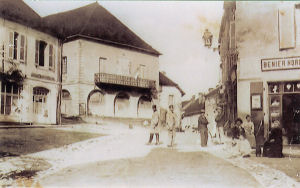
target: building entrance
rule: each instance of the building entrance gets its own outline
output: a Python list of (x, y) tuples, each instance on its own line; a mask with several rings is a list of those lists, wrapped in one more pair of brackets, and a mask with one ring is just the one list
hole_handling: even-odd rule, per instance
[(285, 129), (288, 139), (289, 144), (300, 144), (300, 94), (284, 94), (282, 98), (282, 118), (283, 128)]

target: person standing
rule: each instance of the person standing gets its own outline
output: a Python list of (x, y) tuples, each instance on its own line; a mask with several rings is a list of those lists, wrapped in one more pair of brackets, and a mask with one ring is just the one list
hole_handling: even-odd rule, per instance
[(262, 150), (265, 139), (264, 136), (264, 125), (263, 120), (262, 120), (257, 123), (253, 125), (255, 125), (254, 130), (256, 146), (256, 157), (261, 157), (262, 155)]
[(155, 134), (156, 138), (156, 145), (160, 144), (159, 143), (159, 113), (158, 113), (156, 105), (154, 105), (152, 106), (153, 112), (151, 122), (150, 135), (148, 143), (149, 146), (152, 142), (154, 134)]
[(255, 144), (254, 129), (254, 125), (252, 121), (251, 122), (251, 117), (252, 116), (248, 115), (246, 117), (246, 122), (243, 123), (242, 127), (244, 128), (245, 132), (246, 139), (248, 140), (251, 146), (251, 148), (255, 148)]
[(171, 106), (170, 104), (169, 109), (166, 115), (166, 123), (168, 131), (169, 143), (168, 147), (172, 147), (174, 144), (175, 139), (176, 119), (176, 115), (174, 113), (174, 109), (172, 104)]
[(208, 130), (207, 126), (208, 122), (205, 116), (205, 110), (203, 109), (201, 109), (199, 118), (198, 119), (198, 129), (200, 133), (201, 145), (202, 147), (206, 147), (207, 146), (208, 134)]
[(223, 126), (224, 126), (225, 121), (224, 116), (224, 112), (222, 108), (223, 107), (217, 107), (217, 115), (215, 119), (217, 128), (216, 131), (216, 137), (219, 138), (220, 144), (223, 144), (224, 132)]

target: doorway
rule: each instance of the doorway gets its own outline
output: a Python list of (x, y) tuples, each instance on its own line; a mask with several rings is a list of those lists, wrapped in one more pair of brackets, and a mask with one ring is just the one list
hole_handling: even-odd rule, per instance
[(300, 94), (284, 94), (282, 98), (282, 118), (283, 128), (285, 129), (289, 144), (300, 144)]

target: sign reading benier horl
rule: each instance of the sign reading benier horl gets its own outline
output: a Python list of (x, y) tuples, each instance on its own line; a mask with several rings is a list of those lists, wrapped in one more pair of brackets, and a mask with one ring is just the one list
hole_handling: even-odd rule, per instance
[(300, 57), (287, 57), (285, 58), (278, 58), (262, 59), (261, 62), (261, 70), (264, 71), (270, 71), (281, 70), (296, 69), (300, 69)]

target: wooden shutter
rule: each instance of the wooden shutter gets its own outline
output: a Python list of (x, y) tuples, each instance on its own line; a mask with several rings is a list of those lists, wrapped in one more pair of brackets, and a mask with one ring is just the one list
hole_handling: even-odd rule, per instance
[(24, 64), (25, 60), (25, 45), (26, 41), (25, 40), (25, 36), (23, 35), (21, 35), (20, 40), (20, 62), (23, 62)]
[(14, 33), (13, 32), (9, 32), (9, 40), (8, 51), (8, 55), (9, 59), (12, 59), (13, 57), (13, 50), (14, 44), (13, 46), (14, 40)]
[(53, 66), (53, 46), (51, 43), (49, 46), (49, 69), (52, 70)]
[(281, 7), (278, 12), (278, 16), (279, 36), (279, 48), (282, 49), (294, 48), (295, 46), (295, 29), (294, 10), (295, 10), (294, 6), (287, 6), (285, 7)]
[(25, 59), (24, 63), (27, 64), (27, 47), (28, 41), (26, 36), (25, 39)]
[(38, 67), (39, 63), (39, 42), (40, 41), (36, 40), (35, 45), (35, 65), (37, 65)]

